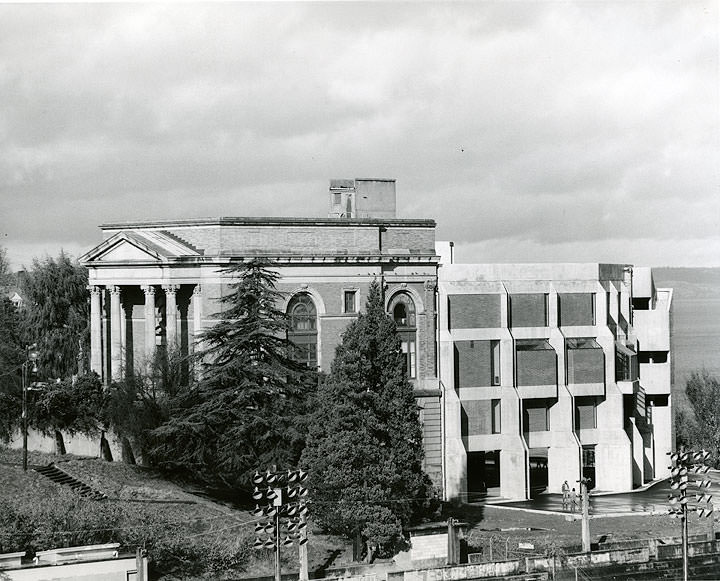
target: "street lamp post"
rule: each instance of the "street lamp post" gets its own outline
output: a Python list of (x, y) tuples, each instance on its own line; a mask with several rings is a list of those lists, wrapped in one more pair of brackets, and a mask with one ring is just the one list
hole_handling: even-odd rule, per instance
[(36, 350), (36, 343), (26, 347), (25, 354), (25, 360), (22, 365), (22, 420), (23, 442), (23, 471), (27, 471), (28, 441), (28, 422), (27, 395), (29, 384), (29, 367), (32, 362), (32, 371), (37, 372), (37, 358), (38, 354)]

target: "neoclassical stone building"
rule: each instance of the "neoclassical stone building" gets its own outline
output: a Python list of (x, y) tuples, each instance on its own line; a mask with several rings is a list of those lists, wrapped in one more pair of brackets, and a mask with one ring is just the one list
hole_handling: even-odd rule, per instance
[(277, 288), (285, 294), (283, 308), (291, 316), (291, 336), (309, 365), (327, 370), (344, 329), (364, 305), (370, 283), (376, 279), (384, 285), (387, 308), (398, 325), (409, 378), (414, 385), (423, 420), (426, 452), (426, 471), (441, 483), (440, 394), (436, 368), (436, 321), (435, 308), (438, 260), (435, 250), (435, 221), (395, 218), (395, 180), (360, 179), (331, 181), (329, 218), (227, 218), (102, 224), (103, 242), (80, 258), (89, 271), (91, 302), (91, 368), (108, 381), (128, 375), (149, 361), (155, 349), (173, 344), (190, 354), (200, 331), (211, 325), (232, 280), (223, 271), (228, 265), (255, 257), (266, 257), (274, 262), (281, 277)]
[(573, 482), (583, 475), (591, 477), (599, 490), (624, 491), (667, 474), (665, 455), (672, 447), (670, 321), (671, 290), (654, 288), (651, 270), (604, 264), (454, 264), (452, 243), (436, 243), (434, 220), (396, 218), (395, 180), (357, 179), (330, 181), (328, 218), (225, 218), (104, 224), (103, 241), (80, 259), (89, 269), (91, 300), (91, 366), (108, 382), (142, 368), (156, 349), (174, 345), (189, 354), (200, 332), (211, 325), (232, 280), (224, 270), (228, 265), (260, 256), (274, 260), (281, 278), (277, 288), (285, 293), (282, 308), (291, 316), (290, 336), (309, 365), (328, 370), (343, 331), (365, 303), (370, 282), (380, 280), (385, 290), (386, 309), (398, 325), (409, 378), (413, 382), (423, 424), (426, 469), (447, 499), (493, 494), (507, 498), (528, 498), (535, 489), (558, 491), (564, 479)]

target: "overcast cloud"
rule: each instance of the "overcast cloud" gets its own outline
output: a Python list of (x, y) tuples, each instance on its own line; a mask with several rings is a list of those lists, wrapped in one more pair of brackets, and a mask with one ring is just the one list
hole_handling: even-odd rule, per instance
[(633, 2), (308, 3), (118, 4), (0, 4), (0, 240), (16, 267), (63, 248), (77, 256), (100, 242), (99, 223), (127, 220), (229, 216), (326, 216), (329, 178), (380, 177), (397, 178), (399, 215), (437, 219), (439, 239), (455, 240), (458, 260), (466, 262), (599, 261), (653, 265), (720, 266), (720, 131), (718, 2)]

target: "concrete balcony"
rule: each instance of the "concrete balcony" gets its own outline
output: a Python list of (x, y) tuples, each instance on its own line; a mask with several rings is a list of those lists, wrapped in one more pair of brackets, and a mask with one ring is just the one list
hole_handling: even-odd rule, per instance
[(626, 380), (624, 381), (616, 381), (618, 388), (623, 394), (628, 395), (636, 394), (640, 388), (640, 380)]
[(644, 364), (640, 363), (640, 383), (647, 394), (670, 394), (671, 388), (671, 368), (669, 363), (656, 363)]
[(634, 330), (636, 334), (640, 350), (645, 351), (669, 351), (670, 347), (670, 323), (668, 310), (638, 310), (634, 312)]

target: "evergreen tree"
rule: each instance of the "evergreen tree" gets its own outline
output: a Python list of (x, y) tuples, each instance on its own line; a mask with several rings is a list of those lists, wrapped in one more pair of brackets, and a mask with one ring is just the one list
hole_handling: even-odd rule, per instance
[(32, 268), (25, 277), (22, 289), (26, 303), (25, 342), (29, 344), (33, 343), (37, 344), (39, 376), (45, 379), (65, 379), (78, 372), (78, 357), (81, 353), (88, 353), (89, 337), (89, 295), (87, 289), (88, 279), (87, 270), (62, 251), (56, 260), (48, 256), (44, 260), (34, 259)]
[(247, 487), (249, 474), (256, 469), (275, 465), (281, 468), (296, 465), (302, 446), (302, 438), (297, 426), (297, 416), (302, 413), (304, 398), (313, 384), (313, 373), (292, 359), (292, 345), (287, 338), (287, 317), (276, 307), (282, 295), (275, 288), (278, 275), (269, 269), (271, 264), (261, 259), (255, 259), (226, 270), (239, 278), (231, 287), (233, 292), (220, 299), (224, 307), (217, 323), (201, 335), (201, 343), (204, 347), (198, 354), (198, 360), (203, 363), (202, 378), (197, 385), (177, 399), (169, 421), (155, 431), (156, 445), (153, 452), (155, 461), (161, 466), (172, 469), (179, 468), (197, 478), (234, 487)]
[(10, 266), (9, 260), (7, 257), (7, 253), (6, 248), (0, 247), (0, 299), (5, 298), (13, 282), (13, 277)]
[(20, 426), (21, 418), (22, 394), (22, 367), (24, 356), (21, 337), (20, 319), (15, 307), (7, 297), (3, 296), (0, 300), (0, 441), (8, 441)]
[(415, 521), (429, 508), (432, 486), (422, 467), (423, 454), (421, 425), (412, 387), (405, 372), (399, 339), (394, 321), (385, 313), (380, 285), (375, 281), (370, 288), (366, 309), (344, 332), (328, 377), (318, 390), (301, 465), (310, 472), (309, 482), (317, 520), (327, 531), (356, 539), (360, 534), (370, 546), (396, 547), (402, 543), (402, 528)]

